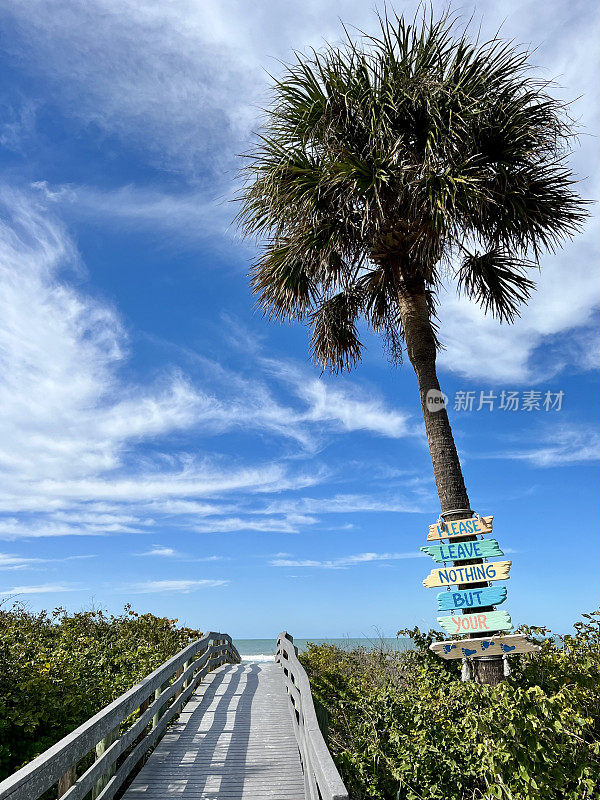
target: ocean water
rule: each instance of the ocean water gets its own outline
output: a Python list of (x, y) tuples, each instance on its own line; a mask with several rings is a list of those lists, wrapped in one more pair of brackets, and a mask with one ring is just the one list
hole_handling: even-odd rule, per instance
[[(294, 638), (294, 643), (300, 652), (305, 650), (309, 642), (316, 644), (332, 644), (345, 649), (350, 649), (361, 646), (370, 649), (382, 647), (395, 651), (404, 652), (412, 647), (411, 640), (406, 638), (322, 638), (316, 637), (311, 639)], [(276, 639), (234, 639), (234, 643), (243, 660), (250, 661), (269, 661), (274, 660), (276, 648)]]

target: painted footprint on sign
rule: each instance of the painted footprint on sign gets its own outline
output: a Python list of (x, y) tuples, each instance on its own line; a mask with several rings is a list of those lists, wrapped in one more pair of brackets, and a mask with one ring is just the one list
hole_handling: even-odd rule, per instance
[(477, 650), (473, 650), (466, 648), (461, 648), (464, 655), (467, 657), (471, 656), (477, 653)]
[(481, 648), (484, 652), (487, 648), (495, 645), (495, 642), (491, 641), (483, 641), (481, 644)]
[(501, 644), (500, 646), (502, 650), (502, 651), (507, 653), (514, 650), (515, 648), (515, 646), (505, 645), (507, 644)]
[(445, 645), (443, 646), (443, 650), (445, 654), (449, 653), (450, 651), (456, 648), (456, 645), (452, 644), (453, 645)]

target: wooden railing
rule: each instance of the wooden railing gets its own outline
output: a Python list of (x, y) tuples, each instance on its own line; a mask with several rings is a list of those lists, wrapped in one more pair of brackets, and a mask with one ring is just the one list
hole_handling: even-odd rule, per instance
[(293, 637), (283, 631), (278, 637), (276, 660), (282, 667), (291, 708), (292, 716), (304, 774), (306, 800), (348, 800), (349, 796), (330, 754), (318, 724), (309, 681), (305, 671), (297, 657), (297, 649), (293, 643)]
[(201, 680), (208, 672), (225, 663), (240, 663), (240, 657), (228, 634), (211, 632), (189, 645), (97, 714), (0, 784), (0, 800), (37, 800), (47, 791), (56, 785), (56, 796), (64, 800), (83, 800), (90, 797), (94, 800), (111, 800), (144, 759), (145, 753), (157, 743), (170, 723), (190, 697)]

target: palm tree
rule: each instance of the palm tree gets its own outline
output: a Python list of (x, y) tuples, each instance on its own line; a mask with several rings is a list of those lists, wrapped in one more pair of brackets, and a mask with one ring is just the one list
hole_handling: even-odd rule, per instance
[(397, 16), (379, 18), (378, 36), (346, 37), (345, 43), (297, 57), (274, 83), (258, 139), (248, 158), (239, 220), (246, 234), (261, 236), (263, 245), (251, 269), (251, 286), (267, 316), (282, 321), (305, 320), (312, 330), (310, 349), (316, 364), (335, 373), (353, 368), (362, 357), (360, 320), (384, 338), (392, 357), (399, 362), (405, 349), (416, 374), (433, 468), (442, 513), (471, 508), (446, 409), (428, 411), (427, 392), (441, 389), (436, 372), (438, 291), (445, 277), (454, 277), (458, 289), (504, 323), (512, 323), (535, 286), (529, 275), (545, 251), (552, 250), (578, 230), (585, 216), (584, 203), (575, 192), (573, 176), (566, 162), (573, 134), (566, 106), (548, 94), (548, 84), (533, 77), (527, 52), (497, 38), (485, 42), (473, 41), (448, 13), (436, 20), (432, 12), (411, 23)]

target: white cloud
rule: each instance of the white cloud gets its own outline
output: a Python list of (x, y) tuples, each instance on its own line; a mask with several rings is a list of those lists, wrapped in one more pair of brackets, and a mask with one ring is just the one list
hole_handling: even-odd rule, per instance
[[(280, 9), (267, 2), (257, 3), (182, 0), (150, 5), (142, 0), (90, 0), (84, 4), (54, 0), (32, 0), (22, 6), (1, 2), (7, 21), (14, 21), (9, 51), (18, 55), (21, 66), (37, 75), (42, 63), (44, 79), (61, 91), (55, 93), (55, 102), (62, 104), (65, 111), (149, 152), (156, 163), (195, 175), (209, 168), (214, 176), (224, 172), (229, 183), (232, 175), (232, 161), (254, 123), (267, 85), (266, 69), (277, 70), (275, 58), (291, 56), (291, 47), (320, 43), (322, 35), (339, 33), (338, 11), (320, 5), (290, 4)], [(366, 8), (357, 23), (371, 16)], [(349, 6), (355, 18), (359, 2)]]
[(406, 436), (420, 429), (420, 424), (413, 422), (412, 429), (408, 424), (408, 415), (385, 408), (379, 399), (373, 398), (369, 400), (354, 398), (345, 391), (327, 385), (321, 381), (315, 379), (298, 384), (298, 392), (309, 404), (307, 418), (313, 421), (338, 423), (345, 431), (367, 431), (393, 438)]
[(136, 594), (157, 593), (167, 592), (174, 593), (186, 594), (201, 588), (212, 588), (227, 585), (228, 580), (210, 580), (206, 579), (196, 580), (191, 580), (178, 579), (174, 580), (158, 580), (135, 583), (127, 587), (127, 590)]
[(418, 552), (398, 553), (381, 553), (367, 552), (363, 553), (345, 556), (330, 560), (318, 560), (302, 559), (298, 560), (289, 558), (276, 558), (270, 561), (271, 565), (277, 567), (300, 567), (334, 569), (342, 569), (363, 564), (407, 559), (420, 558), (426, 555)]
[(94, 554), (70, 556), (62, 558), (48, 558), (24, 557), (17, 555), (0, 552), (0, 570), (10, 571), (19, 570), (40, 569), (42, 565), (57, 563), (63, 563), (76, 560), (86, 560), (96, 558)]
[[(65, 230), (43, 206), (22, 193), (0, 188), (5, 219), (0, 224), (0, 407), (0, 537), (8, 539), (146, 532), (166, 518), (197, 532), (223, 532), (243, 530), (294, 532), (318, 520), (295, 512), (260, 517), (246, 507), (249, 497), (308, 488), (328, 479), (328, 471), (314, 460), (309, 464), (274, 459), (255, 466), (173, 452), (166, 437), (176, 433), (215, 435), (228, 431), (260, 432), (299, 443), (302, 455), (314, 452), (325, 437), (360, 430), (391, 438), (410, 434), (406, 416), (353, 384), (341, 390), (307, 377), (304, 371), (279, 365), (279, 373), (259, 357), (253, 378), (240, 377), (203, 358), (206, 374), (201, 388), (179, 372), (159, 376), (152, 386), (137, 385), (119, 378), (128, 355), (126, 335), (116, 311), (73, 287), (67, 269), (82, 271), (77, 252)], [(139, 456), (136, 446), (153, 444), (150, 454)], [(284, 404), (274, 396), (282, 388), (291, 396)], [(235, 503), (222, 502), (224, 497), (236, 493)]]
[(283, 427), (293, 424), (320, 424), (325, 423), (328, 431), (347, 432), (365, 431), (390, 438), (397, 438), (422, 434), (422, 422), (399, 410), (388, 408), (375, 390), (363, 387), (359, 389), (348, 380), (344, 388), (332, 385), (331, 381), (324, 378), (316, 379), (307, 372), (289, 363), (285, 363), (260, 356), (260, 362), (269, 374), (288, 384), (293, 393), (306, 404), (306, 408), (296, 419), (282, 418)]
[(5, 596), (9, 597), (23, 595), (48, 594), (60, 594), (67, 592), (78, 591), (79, 589), (72, 585), (61, 583), (47, 583), (38, 585), (25, 585), (15, 586), (8, 589), (0, 590), (0, 596)]
[(431, 503), (431, 492), (416, 492), (413, 498), (402, 498), (397, 495), (391, 496), (347, 494), (338, 494), (331, 497), (316, 498), (312, 497), (304, 497), (296, 499), (278, 500), (271, 503), (256, 513), (299, 513), (316, 514), (378, 512), (393, 513), (421, 513), (429, 508), (423, 505), (428, 497)]
[(71, 219), (90, 221), (109, 221), (112, 227), (143, 230), (146, 235), (160, 233), (161, 242), (165, 245), (165, 234), (170, 248), (210, 238), (217, 239), (234, 235), (232, 224), (233, 209), (229, 197), (207, 199), (206, 192), (190, 191), (170, 194), (159, 190), (126, 185), (113, 189), (101, 189), (89, 186), (65, 185), (50, 186), (46, 181), (35, 181), (31, 185), (47, 201)]
[(177, 557), (181, 556), (179, 552), (172, 548), (161, 545), (153, 545), (151, 549), (147, 551), (137, 554), (141, 556), (156, 556), (170, 558)]
[(243, 531), (254, 531), (278, 533), (298, 533), (302, 526), (317, 524), (318, 518), (300, 514), (288, 514), (281, 518), (275, 519), (270, 517), (262, 518), (256, 518), (226, 517), (213, 520), (207, 520), (193, 527), (198, 533), (223, 533)]
[(492, 457), (507, 458), (526, 461), (538, 467), (551, 467), (575, 465), (598, 460), (600, 456), (600, 438), (596, 429), (570, 424), (556, 424), (537, 437), (535, 445), (516, 449), (489, 456)]
[(0, 552), (0, 570), (20, 570), (29, 568), (40, 563), (43, 559), (31, 558), (27, 558)]
[[(535, 383), (552, 377), (567, 368), (578, 371), (597, 367), (597, 330), (593, 313), (599, 302), (598, 289), (599, 275), (596, 242), (599, 235), (595, 221), (587, 226), (586, 232), (564, 250), (543, 258), (540, 273), (533, 276), (538, 282), (537, 290), (514, 325), (501, 325), (489, 316), (485, 316), (478, 306), (457, 294), (452, 284), (441, 296), (441, 337), (446, 347), (439, 358), (441, 366), (467, 378), (487, 379), (491, 383)], [(543, 344), (552, 346), (552, 356), (542, 363), (535, 351)]]

